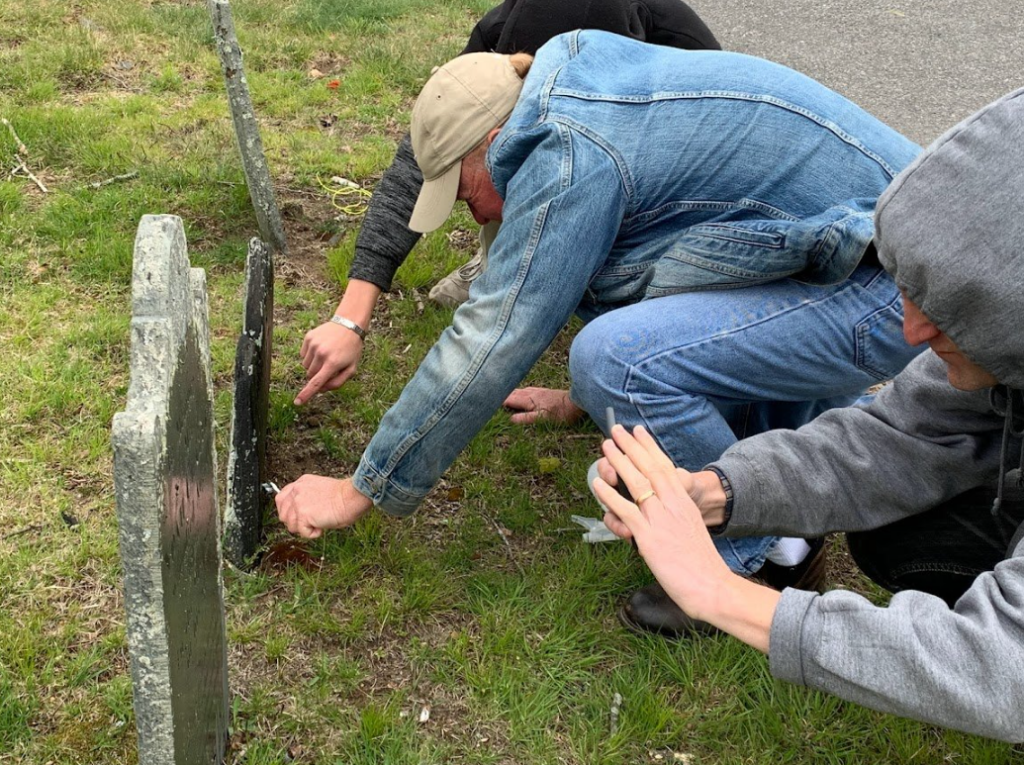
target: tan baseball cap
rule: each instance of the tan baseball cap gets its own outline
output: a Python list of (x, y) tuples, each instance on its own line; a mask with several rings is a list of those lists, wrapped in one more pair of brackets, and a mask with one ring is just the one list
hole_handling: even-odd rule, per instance
[(411, 138), (415, 157), (424, 177), (424, 182), (408, 225), (411, 230), (422, 233), (430, 232), (441, 226), (450, 215), (457, 198), (462, 161), (492, 130), (505, 122), (517, 102), (523, 83), (505, 54), (475, 53), (461, 56), (436, 69), (418, 97), (412, 112)]

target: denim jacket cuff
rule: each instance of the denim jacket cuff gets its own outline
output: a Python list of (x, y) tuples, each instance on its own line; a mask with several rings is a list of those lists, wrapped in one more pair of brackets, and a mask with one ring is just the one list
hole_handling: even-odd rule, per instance
[(379, 507), (387, 514), (398, 517), (405, 517), (410, 515), (414, 512), (424, 499), (423, 495), (414, 494), (398, 486), (394, 482), (384, 478), (378, 470), (368, 462), (364, 454), (358, 467), (352, 477), (352, 481), (355, 488), (373, 501), (374, 505)]

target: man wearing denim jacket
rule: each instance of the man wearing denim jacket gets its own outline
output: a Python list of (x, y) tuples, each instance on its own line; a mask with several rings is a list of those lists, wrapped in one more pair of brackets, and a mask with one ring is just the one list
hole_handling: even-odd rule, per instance
[[(462, 54), (487, 52), (531, 54), (556, 35), (576, 29), (600, 29), (654, 44), (678, 48), (717, 50), (721, 47), (702, 19), (682, 0), (505, 0), (482, 17), (472, 31)], [(376, 185), (356, 239), (347, 285), (335, 315), (356, 325), (360, 331), (369, 326), (380, 294), (390, 289), (393, 277), (422, 235), (406, 227), (423, 181), (408, 134), (400, 143), (394, 160)], [(332, 319), (309, 331), (301, 344), (300, 355), (308, 380), (294, 401), (301, 406), (319, 392), (337, 389), (355, 374), (364, 350), (363, 334)], [(483, 271), (493, 231), (489, 227), (481, 231), (480, 246), (471, 260), (438, 282), (427, 295), (432, 301), (454, 308), (466, 300), (470, 283)]]
[[(622, 342), (653, 357), (693, 363), (687, 389), (649, 373), (619, 415), (626, 426), (646, 421), (653, 399), (669, 400), (674, 433), (660, 413), (651, 424), (678, 464), (701, 468), (740, 436), (771, 427), (795, 427), (824, 409), (853, 402), (867, 386), (900, 372), (916, 353), (901, 338), (901, 305), (894, 283), (866, 253), (873, 235), (872, 215), (877, 197), (920, 148), (845, 99), (797, 72), (766, 61), (734, 53), (677, 51), (593, 30), (558, 36), (540, 49), (524, 81), (508, 56), (473, 54), (450, 61), (430, 78), (413, 111), (412, 141), (425, 181), (409, 227), (423, 232), (441, 226), (460, 197), (480, 224), (502, 221), (487, 268), (376, 432), (351, 480), (304, 476), (277, 496), (279, 516), (291, 531), (310, 537), (352, 523), (373, 505), (398, 516), (411, 514), (454, 459), (520, 382), (575, 310), (585, 321), (641, 301), (654, 312)], [(721, 551), (732, 569), (749, 575), (761, 567), (775, 539), (723, 541)], [(570, 398), (593, 415), (602, 414), (608, 398), (581, 381)]]

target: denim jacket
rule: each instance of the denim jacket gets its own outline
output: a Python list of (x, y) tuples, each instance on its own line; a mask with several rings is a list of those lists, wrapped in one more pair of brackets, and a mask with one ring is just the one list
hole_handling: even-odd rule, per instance
[(895, 175), (915, 157), (920, 148), (830, 89), (781, 65), (735, 53), (686, 51), (645, 44), (604, 32), (578, 31), (555, 37), (539, 50), (516, 107), (489, 150), (486, 163), (503, 202), (503, 223), (491, 249), (488, 266), (381, 424), (354, 474), (355, 487), (392, 515), (411, 513), (463, 448), (484, 425), (576, 311), (585, 321), (624, 304), (683, 291), (740, 287), (788, 277), (826, 285), (844, 280), (854, 270), (872, 237), (874, 202)]

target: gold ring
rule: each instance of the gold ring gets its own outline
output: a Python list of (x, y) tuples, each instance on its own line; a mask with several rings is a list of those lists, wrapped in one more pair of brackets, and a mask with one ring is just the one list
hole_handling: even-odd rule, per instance
[(636, 503), (638, 507), (645, 501), (655, 495), (655, 491), (652, 489), (647, 491), (642, 494), (637, 498)]

